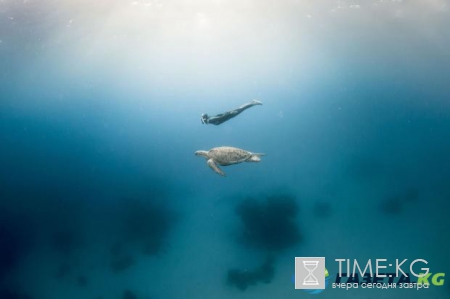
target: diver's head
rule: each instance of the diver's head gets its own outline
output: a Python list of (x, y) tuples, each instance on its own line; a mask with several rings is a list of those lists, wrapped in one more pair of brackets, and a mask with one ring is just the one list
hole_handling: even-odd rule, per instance
[(209, 118), (207, 114), (202, 114), (201, 116), (201, 120), (203, 124), (207, 124), (208, 122), (208, 120)]

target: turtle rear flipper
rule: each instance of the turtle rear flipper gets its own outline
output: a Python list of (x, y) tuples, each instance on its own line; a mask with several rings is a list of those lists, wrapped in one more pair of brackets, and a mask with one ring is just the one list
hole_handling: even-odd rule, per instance
[(213, 160), (214, 159), (209, 159), (207, 162), (208, 166), (215, 172), (222, 176), (226, 176), (224, 172), (219, 168)]

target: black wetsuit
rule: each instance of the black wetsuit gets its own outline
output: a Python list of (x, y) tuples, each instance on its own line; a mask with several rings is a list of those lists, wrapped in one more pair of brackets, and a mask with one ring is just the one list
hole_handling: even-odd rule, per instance
[(245, 110), (255, 105), (262, 105), (262, 103), (258, 101), (252, 101), (252, 102), (245, 104), (238, 108), (233, 110), (210, 117), (206, 114), (202, 114), (202, 116), (201, 120), (203, 124), (210, 124), (219, 125), (224, 122), (236, 116)]

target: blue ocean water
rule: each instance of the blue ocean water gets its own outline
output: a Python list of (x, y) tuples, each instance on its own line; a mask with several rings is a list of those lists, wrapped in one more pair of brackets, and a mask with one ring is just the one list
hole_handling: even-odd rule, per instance
[[(295, 256), (326, 256), (328, 271), (335, 276), (338, 270), (334, 259), (426, 259), (432, 273), (450, 273), (449, 251), (450, 149), (450, 34), (450, 3), (446, 0), (308, 1), (260, 0), (238, 1), (166, 0), (110, 1), (0, 0), (0, 298), (60, 299), (97, 298), (301, 298), (319, 296), (326, 298), (450, 298), (449, 282), (426, 289), (366, 289), (342, 290), (329, 287), (317, 296), (295, 289), (292, 280)], [(222, 168), (227, 176), (217, 176), (195, 152), (219, 146), (232, 146), (266, 154), (259, 163), (243, 163)], [(200, 114), (215, 115), (238, 107), (256, 98), (263, 103), (218, 126), (201, 124)]]

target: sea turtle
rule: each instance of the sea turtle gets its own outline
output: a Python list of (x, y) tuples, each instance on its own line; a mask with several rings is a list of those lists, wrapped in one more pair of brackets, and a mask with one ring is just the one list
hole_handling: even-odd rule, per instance
[(217, 165), (226, 166), (243, 162), (260, 162), (260, 156), (266, 155), (261, 153), (255, 153), (249, 152), (245, 150), (233, 147), (223, 146), (219, 147), (213, 148), (208, 151), (200, 150), (195, 152), (195, 155), (206, 157), (208, 166), (214, 170), (217, 173), (225, 177), (225, 173)]

